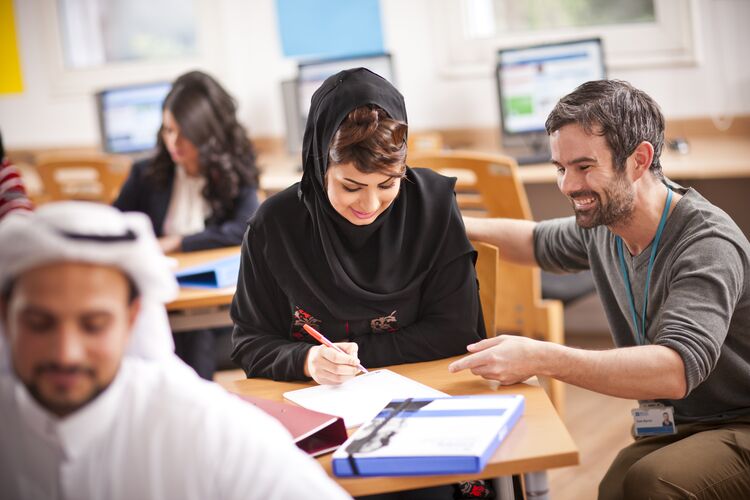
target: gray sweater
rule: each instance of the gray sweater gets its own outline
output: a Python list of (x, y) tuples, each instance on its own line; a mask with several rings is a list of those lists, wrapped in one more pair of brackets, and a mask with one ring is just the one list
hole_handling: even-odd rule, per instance
[[(684, 195), (668, 218), (656, 256), (650, 286), (646, 316), (646, 343), (670, 347), (681, 356), (685, 365), (688, 395), (680, 400), (663, 400), (664, 404), (674, 405), (677, 422), (722, 420), (741, 415), (750, 415), (750, 243), (730, 217), (693, 189), (673, 188)], [(586, 230), (577, 226), (573, 217), (542, 222), (535, 227), (534, 238), (536, 260), (543, 269), (554, 272), (572, 272), (590, 268), (611, 329), (615, 345), (620, 347), (637, 345), (636, 335), (613, 234), (604, 226)], [(643, 295), (651, 246), (633, 258), (623, 246), (639, 323), (643, 304)]]

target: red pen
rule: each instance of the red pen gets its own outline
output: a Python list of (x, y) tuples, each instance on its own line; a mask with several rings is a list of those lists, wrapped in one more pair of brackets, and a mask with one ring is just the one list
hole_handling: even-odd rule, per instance
[[(320, 343), (326, 346), (334, 349), (344, 354), (348, 354), (339, 347), (334, 344), (328, 339), (315, 329), (307, 324), (303, 324), (303, 329)], [(356, 366), (364, 373), (368, 373), (368, 370), (360, 364)]]

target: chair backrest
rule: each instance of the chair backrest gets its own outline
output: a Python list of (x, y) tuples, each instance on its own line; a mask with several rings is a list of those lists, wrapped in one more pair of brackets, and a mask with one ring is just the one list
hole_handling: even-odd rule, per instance
[(407, 144), (408, 151), (440, 151), (443, 147), (443, 140), (442, 135), (438, 132), (410, 132), (408, 136), (408, 146)]
[(123, 157), (104, 155), (102, 156), (49, 156), (41, 158), (36, 165), (36, 170), (41, 180), (43, 192), (38, 198), (38, 202), (46, 202), (62, 200), (83, 200), (110, 203), (115, 199), (130, 169), (130, 160)]
[(494, 336), (496, 331), (496, 309), (499, 272), (499, 251), (497, 247), (483, 242), (473, 241), (472, 243), (478, 254), (476, 265), (476, 271), (479, 284), (480, 303), (482, 307), (485, 326), (488, 338)]
[(508, 156), (470, 151), (418, 151), (409, 153), (407, 163), (413, 167), (427, 167), (458, 178), (456, 189), (459, 206), (463, 212), (492, 217), (503, 217), (519, 219), (531, 219), (531, 212), (526, 194), (517, 172), (518, 167), (514, 159)]
[[(467, 151), (442, 151), (438, 152), (420, 152), (408, 155), (409, 166), (430, 168), (457, 177), (457, 200), (460, 208), (465, 215), (473, 215), (531, 220), (531, 214), (525, 191), (518, 175), (515, 160), (508, 156)], [(518, 265), (500, 260), (498, 272), (501, 277), (497, 293), (496, 314), (496, 329), (502, 332), (516, 332), (529, 337), (540, 337), (535, 322), (535, 309), (541, 297), (541, 281), (539, 268)]]
[[(427, 167), (458, 178), (456, 188), (459, 207), (465, 215), (513, 218), (531, 220), (531, 214), (526, 193), (518, 175), (516, 162), (511, 157), (468, 151), (427, 151), (408, 154), (407, 163), (412, 167)], [(488, 328), (488, 337), (501, 333), (514, 333), (536, 339), (564, 343), (563, 314), (562, 302), (542, 299), (540, 269), (536, 267), (517, 265), (499, 258), (497, 263), (494, 308), (494, 328)], [(555, 380), (543, 381), (558, 411), (563, 412), (563, 384)], [(484, 313), (493, 308), (483, 302)], [(486, 286), (482, 286), (480, 278), (480, 289), (487, 293)], [(478, 261), (477, 274), (481, 274)]]

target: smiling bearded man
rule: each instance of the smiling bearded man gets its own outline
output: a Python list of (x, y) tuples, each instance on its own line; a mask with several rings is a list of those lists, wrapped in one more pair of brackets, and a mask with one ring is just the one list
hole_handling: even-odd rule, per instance
[(617, 349), (590, 351), (506, 334), (467, 346), (471, 354), (451, 365), (451, 371), (471, 369), (474, 374), (509, 385), (536, 375), (548, 376), (597, 392), (642, 402), (633, 412), (635, 442), (620, 452), (599, 486), (599, 498), (750, 498), (750, 293), (750, 242), (729, 216), (693, 190), (676, 185), (663, 176), (660, 159), (664, 138), (664, 118), (653, 98), (623, 81), (606, 80), (586, 82), (558, 102), (545, 123), (560, 190), (572, 203), (575, 216), (536, 223), (532, 221), (464, 218), (469, 237), (497, 245), (504, 259), (560, 273), (591, 269)]

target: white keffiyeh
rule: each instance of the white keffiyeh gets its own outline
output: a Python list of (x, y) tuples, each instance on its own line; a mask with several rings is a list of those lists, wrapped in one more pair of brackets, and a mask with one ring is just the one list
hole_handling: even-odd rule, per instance
[[(74, 261), (118, 267), (132, 279), (141, 294), (141, 311), (136, 321), (127, 355), (154, 360), (175, 359), (173, 342), (164, 305), (176, 297), (178, 290), (176, 281), (154, 235), (149, 219), (141, 213), (122, 213), (112, 207), (95, 203), (69, 201), (46, 204), (33, 213), (14, 213), (7, 216), (0, 224), (0, 290), (4, 289), (17, 276), (27, 270), (53, 262)], [(0, 331), (0, 373), (6, 373), (10, 368), (7, 344), (4, 335)]]

